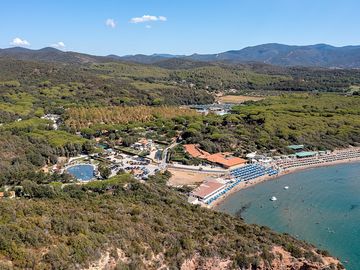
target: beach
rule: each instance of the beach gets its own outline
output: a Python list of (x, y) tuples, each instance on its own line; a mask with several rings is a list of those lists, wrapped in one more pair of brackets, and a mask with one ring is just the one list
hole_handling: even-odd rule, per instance
[(289, 168), (285, 170), (280, 171), (277, 175), (271, 176), (266, 175), (246, 182), (241, 182), (228, 192), (226, 193), (215, 201), (208, 205), (205, 206), (212, 209), (213, 209), (220, 205), (225, 199), (232, 195), (241, 190), (246, 189), (267, 181), (274, 180), (282, 176), (300, 171), (309, 169), (313, 168), (322, 167), (332, 166), (341, 164), (352, 163), (360, 162), (360, 157), (355, 158), (341, 160), (338, 160), (330, 162), (323, 163), (317, 164), (313, 164), (300, 167)]
[[(246, 188), (232, 194), (216, 206), (215, 210), (240, 217), (248, 224), (256, 224), (269, 227), (274, 230), (281, 233), (287, 233), (298, 239), (304, 240), (315, 245), (322, 250), (327, 250), (342, 261), (347, 270), (360, 270), (360, 241), (360, 231), (358, 223), (360, 219), (360, 203), (359, 199), (360, 185), (360, 161), (352, 160), (324, 166), (319, 166), (308, 169), (296, 170), (283, 175), (276, 181), (266, 181), (261, 184)], [(278, 199), (275, 202), (269, 199), (274, 196)]]

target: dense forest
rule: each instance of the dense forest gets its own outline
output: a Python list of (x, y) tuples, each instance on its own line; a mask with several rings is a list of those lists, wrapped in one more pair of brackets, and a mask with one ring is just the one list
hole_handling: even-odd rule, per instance
[(237, 106), (233, 108), (233, 113), (220, 118), (211, 116), (201, 118), (197, 121), (192, 121), (182, 135), (183, 139), (190, 143), (200, 143), (205, 150), (211, 152), (230, 150), (245, 153), (257, 150), (266, 152), (271, 149), (277, 149), (280, 153), (288, 151), (286, 146), (290, 144), (304, 144), (315, 150), (332, 149), (339, 147), (346, 147), (350, 145), (360, 145), (360, 98), (353, 96), (341, 96), (329, 94), (303, 94), (301, 95), (285, 95), (269, 98), (255, 103), (250, 101), (244, 106)]
[[(188, 143), (197, 143), (206, 151), (212, 153), (220, 151), (233, 151), (241, 157), (250, 152), (256, 151), (260, 153), (268, 154), (271, 149), (275, 155), (291, 153), (287, 146), (291, 144), (304, 144), (307, 148), (315, 150), (331, 150), (344, 147), (360, 145), (360, 98), (355, 96), (342, 96), (331, 94), (303, 94), (301, 95), (284, 95), (270, 98), (256, 102), (249, 102), (245, 105), (233, 107), (233, 113), (222, 117), (211, 115), (199, 117), (191, 120), (182, 133), (182, 138)], [(179, 146), (172, 151), (172, 160), (184, 163), (197, 163), (200, 161), (192, 160)]]
[[(288, 144), (305, 144), (308, 148), (316, 150), (332, 149), (346, 147), (350, 145), (356, 146), (360, 145), (360, 96), (346, 96), (335, 94), (311, 94), (285, 94), (255, 102), (250, 101), (238, 106), (233, 106), (232, 113), (223, 116), (213, 115), (190, 114), (174, 115), (170, 118), (159, 115), (145, 121), (135, 121), (139, 116), (134, 117), (132, 122), (124, 121), (124, 118), (117, 115), (117, 109), (113, 109), (111, 113), (103, 113), (103, 110), (87, 109), (78, 109), (68, 116), (68, 123), (84, 134), (98, 134), (100, 130), (106, 129), (110, 132), (109, 141), (130, 136), (137, 138), (144, 136), (154, 139), (164, 138), (165, 141), (170, 141), (177, 133), (187, 143), (198, 143), (205, 150), (211, 153), (222, 151), (234, 151), (238, 156), (243, 156), (247, 153), (255, 151), (266, 153), (271, 149), (276, 149), (278, 153), (289, 153)], [(173, 160), (180, 161), (186, 163), (186, 154), (179, 148), (174, 148)], [(91, 119), (100, 119), (95, 123), (91, 123)]]
[(0, 123), (12, 121), (19, 118), (27, 118), (40, 115), (44, 113), (61, 113), (66, 108), (80, 105), (85, 106), (164, 105), (196, 104), (211, 103), (215, 100), (214, 93), (251, 93), (259, 95), (277, 94), (286, 91), (296, 91), (358, 93), (360, 82), (360, 70), (339, 70), (307, 68), (285, 68), (259, 64), (232, 65), (221, 63), (209, 63), (176, 69), (179, 59), (173, 63), (169, 60), (166, 67), (121, 62), (117, 61), (105, 63), (91, 63), (82, 64), (16, 60), (8, 58), (0, 58)]
[[(38, 175), (34, 174), (39, 168), (49, 164), (56, 164), (59, 156), (71, 157), (83, 153), (88, 153), (94, 150), (94, 143), (86, 139), (63, 130), (53, 130), (49, 121), (44, 119), (36, 118), (32, 118), (26, 120), (18, 121), (6, 124), (0, 125), (0, 185), (14, 185), (18, 184), (24, 179), (37, 179)], [(44, 177), (50, 179), (52, 177)]]

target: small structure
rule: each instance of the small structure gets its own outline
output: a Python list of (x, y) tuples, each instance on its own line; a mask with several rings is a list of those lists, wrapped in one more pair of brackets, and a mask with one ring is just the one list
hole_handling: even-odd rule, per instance
[(223, 191), (226, 185), (223, 181), (221, 181), (218, 179), (213, 179), (205, 182), (200, 185), (200, 186), (193, 190), (193, 192), (191, 193), (193, 197), (197, 198), (201, 201), (205, 203), (211, 198), (222, 191)]
[(199, 113), (201, 113), (205, 115), (212, 113), (219, 115), (225, 115), (229, 113), (233, 105), (234, 104), (208, 104), (204, 105), (194, 105), (188, 106), (192, 109), (194, 109)]
[(229, 112), (227, 112), (223, 109), (218, 107), (211, 107), (210, 109), (209, 107), (209, 112), (211, 112), (217, 115), (223, 116), (221, 115), (225, 115)]
[(258, 152), (251, 152), (253, 153), (248, 153), (246, 156), (246, 158), (250, 159), (254, 159), (256, 157), (257, 153)]
[(304, 149), (304, 145), (291, 145), (287, 146), (289, 149), (296, 151)]
[(49, 120), (53, 122), (52, 127), (55, 130), (57, 130), (59, 125), (60, 119), (60, 115), (52, 114), (47, 114), (41, 117), (41, 119), (44, 119)]
[(132, 149), (133, 148), (137, 150), (143, 151), (145, 150), (150, 152), (153, 147), (153, 142), (150, 138), (149, 140), (145, 138), (140, 139), (138, 142), (137, 142), (132, 145)]
[(268, 165), (273, 162), (273, 159), (270, 157), (265, 157), (263, 158), (258, 160), (259, 163), (264, 165)]
[(298, 158), (302, 158), (313, 157), (318, 155), (318, 152), (310, 151), (304, 151), (296, 153), (296, 157)]

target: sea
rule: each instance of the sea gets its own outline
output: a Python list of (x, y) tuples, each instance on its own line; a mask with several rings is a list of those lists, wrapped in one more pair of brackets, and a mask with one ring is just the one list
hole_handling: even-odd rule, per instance
[[(239, 191), (229, 196), (218, 206), (217, 210), (240, 216), (248, 223), (265, 225), (279, 232), (286, 232), (299, 239), (305, 240), (321, 249), (327, 250), (334, 256), (341, 260), (347, 270), (360, 270), (360, 163), (348, 163), (333, 166), (313, 168), (286, 175)], [(278, 199), (275, 201), (269, 200), (274, 196)]]

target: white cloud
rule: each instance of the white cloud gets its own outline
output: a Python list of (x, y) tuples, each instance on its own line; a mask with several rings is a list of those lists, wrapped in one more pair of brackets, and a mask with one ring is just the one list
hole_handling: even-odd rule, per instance
[(60, 49), (63, 49), (67, 46), (63, 43), (65, 42), (60, 41), (60, 42), (55, 43), (50, 46), (56, 48)]
[(130, 20), (131, 23), (140, 23), (154, 21), (167, 21), (167, 18), (164, 16), (158, 16), (148, 15), (144, 15), (141, 17), (135, 17)]
[(116, 26), (116, 23), (114, 19), (108, 18), (110, 19), (107, 19), (105, 23), (106, 25), (107, 26), (113, 28), (117, 27)]
[(17, 38), (14, 38), (12, 42), (10, 42), (11, 45), (18, 46), (30, 46), (30, 44), (27, 40), (16, 37)]

